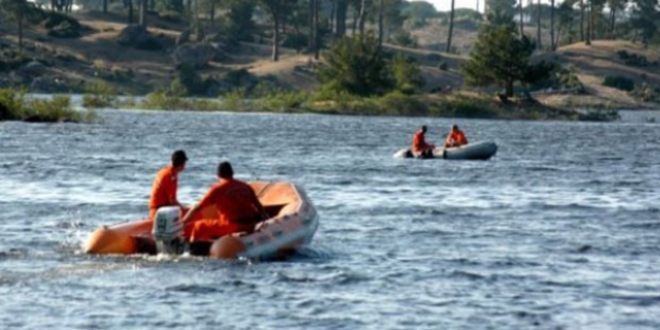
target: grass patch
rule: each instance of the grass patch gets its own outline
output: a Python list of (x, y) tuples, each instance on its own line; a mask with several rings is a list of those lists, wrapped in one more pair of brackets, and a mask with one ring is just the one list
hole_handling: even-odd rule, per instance
[(73, 110), (71, 106), (71, 100), (69, 96), (55, 96), (50, 99), (27, 99), (24, 92), (19, 92), (12, 89), (0, 89), (0, 120), (19, 120), (29, 122), (74, 122), (79, 123), (92, 122), (97, 119), (96, 113), (88, 111), (84, 112)]
[(112, 107), (116, 100), (115, 96), (116, 92), (110, 85), (101, 80), (97, 80), (84, 87), (87, 93), (83, 97), (82, 103), (83, 107), (88, 108), (103, 108)]

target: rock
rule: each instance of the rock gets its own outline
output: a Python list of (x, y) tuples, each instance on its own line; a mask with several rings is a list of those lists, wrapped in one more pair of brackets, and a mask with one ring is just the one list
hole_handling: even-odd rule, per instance
[(62, 22), (48, 31), (48, 36), (59, 38), (77, 38), (81, 36), (80, 29), (80, 25), (75, 25), (71, 24), (67, 21), (62, 21)]
[(32, 76), (36, 76), (40, 75), (44, 73), (46, 69), (45, 65), (37, 61), (32, 61), (28, 63), (21, 70)]
[(176, 40), (176, 46), (180, 46), (188, 42), (191, 34), (191, 28), (186, 28), (179, 36)]
[(137, 24), (133, 24), (125, 27), (120, 33), (117, 40), (118, 43), (123, 46), (132, 47), (143, 50), (163, 50), (163, 45), (159, 39), (150, 35), (145, 27)]
[(189, 64), (197, 68), (203, 67), (217, 56), (217, 50), (211, 45), (207, 43), (200, 43), (198, 44), (185, 44), (176, 48), (172, 55), (175, 65), (185, 64)]
[(43, 93), (59, 93), (68, 92), (68, 88), (65, 81), (57, 78), (49, 77), (39, 77), (34, 79), (30, 85), (30, 89), (32, 92)]

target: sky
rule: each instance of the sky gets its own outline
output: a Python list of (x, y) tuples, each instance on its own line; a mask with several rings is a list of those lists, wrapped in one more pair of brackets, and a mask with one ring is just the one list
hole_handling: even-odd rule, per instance
[[(437, 11), (446, 11), (450, 10), (451, 0), (424, 0), (433, 4)], [(455, 0), (455, 8), (468, 8), (475, 9), (477, 0)], [(480, 11), (484, 0), (480, 0)]]
[[(438, 11), (446, 11), (450, 10), (451, 0), (425, 0), (428, 2), (433, 4)], [(477, 0), (455, 0), (455, 8), (465, 8), (476, 9)], [(481, 12), (483, 10), (483, 6), (484, 0), (479, 0), (479, 8)], [(542, 0), (542, 2), (547, 2), (546, 0)], [(525, 0), (524, 4), (528, 3)], [(561, 1), (557, 1), (558, 3)]]

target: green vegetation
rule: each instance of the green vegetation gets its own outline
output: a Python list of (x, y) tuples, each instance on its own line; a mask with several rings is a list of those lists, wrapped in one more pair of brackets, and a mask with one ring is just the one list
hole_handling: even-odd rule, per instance
[(83, 97), (82, 103), (83, 107), (88, 108), (98, 108), (111, 107), (116, 99), (116, 91), (108, 84), (101, 80), (97, 80), (86, 86), (86, 93)]
[(324, 54), (325, 63), (318, 71), (317, 77), (324, 89), (364, 96), (382, 94), (392, 89), (393, 85), (392, 79), (378, 41), (371, 33), (364, 35), (359, 35), (352, 39), (344, 37), (339, 41)]
[(478, 40), (471, 55), (470, 60), (461, 66), (461, 70), (464, 74), (466, 83), (472, 86), (484, 86), (497, 85), (504, 89), (503, 99), (514, 96), (514, 84), (518, 81), (529, 85), (545, 79), (552, 70), (553, 66), (544, 62), (539, 63), (534, 65), (530, 64), (530, 59), (536, 45), (528, 36), (519, 37), (519, 31), (509, 16), (494, 15), (489, 24), (483, 27), (480, 31)]
[(5, 120), (18, 120), (30, 122), (75, 122), (79, 123), (86, 122), (92, 122), (96, 120), (96, 113), (92, 112), (82, 112), (71, 109), (70, 96), (54, 96), (50, 99), (26, 98), (24, 92), (18, 92), (12, 89), (0, 89), (0, 121)]
[(626, 91), (631, 91), (635, 88), (635, 84), (633, 80), (624, 76), (616, 75), (609, 75), (604, 78), (603, 85), (606, 86), (611, 87)]

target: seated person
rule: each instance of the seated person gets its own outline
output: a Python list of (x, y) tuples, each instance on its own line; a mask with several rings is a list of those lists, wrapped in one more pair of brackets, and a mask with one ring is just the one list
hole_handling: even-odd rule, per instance
[[(267, 218), (265, 211), (252, 188), (247, 184), (233, 178), (233, 170), (229, 161), (219, 164), (217, 173), (219, 180), (193, 208), (183, 217), (182, 222), (185, 226), (184, 237), (190, 237), (190, 241), (206, 241), (213, 240), (222, 236), (238, 232), (252, 232), (257, 223)], [(211, 205), (216, 205), (218, 219), (204, 219), (189, 223), (199, 211)]]
[(457, 125), (453, 125), (451, 130), (448, 136), (447, 137), (445, 144), (445, 148), (449, 148), (462, 146), (468, 144), (468, 141), (463, 132), (459, 129)]
[(158, 208), (166, 206), (177, 206), (184, 210), (183, 207), (177, 198), (178, 174), (184, 170), (188, 159), (185, 152), (182, 150), (176, 150), (171, 157), (171, 165), (165, 167), (160, 170), (154, 180), (151, 194), (149, 202), (150, 219), (154, 219), (156, 213)]
[(412, 148), (413, 155), (417, 155), (421, 154), (423, 156), (428, 155), (428, 156), (432, 155), (432, 152), (435, 147), (434, 145), (425, 142), (425, 134), (427, 130), (427, 126), (424, 125), (415, 133), (412, 144)]

